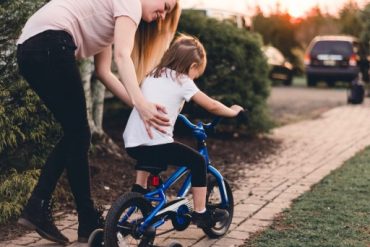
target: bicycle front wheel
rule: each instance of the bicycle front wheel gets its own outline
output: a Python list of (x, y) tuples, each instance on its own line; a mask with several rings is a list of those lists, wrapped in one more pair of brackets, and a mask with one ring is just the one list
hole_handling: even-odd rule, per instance
[(132, 246), (150, 246), (154, 241), (154, 236), (149, 237), (139, 233), (137, 229), (151, 211), (151, 204), (141, 194), (130, 192), (119, 197), (112, 205), (107, 215), (104, 232), (104, 240), (105, 246), (113, 247)]
[(215, 226), (211, 228), (206, 228), (202, 229), (208, 237), (213, 238), (218, 238), (226, 234), (231, 224), (233, 218), (234, 204), (233, 195), (229, 184), (225, 179), (224, 182), (227, 196), (230, 204), (226, 207), (222, 207), (221, 192), (219, 185), (215, 177), (212, 176), (208, 179), (206, 203), (207, 208), (211, 209), (220, 208), (228, 211), (229, 217), (220, 222), (217, 222)]

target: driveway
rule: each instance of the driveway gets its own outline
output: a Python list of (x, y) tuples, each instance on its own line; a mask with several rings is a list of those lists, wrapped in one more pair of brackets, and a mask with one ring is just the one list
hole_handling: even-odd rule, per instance
[(280, 125), (296, 122), (305, 119), (312, 119), (316, 118), (331, 108), (347, 104), (347, 93), (345, 89), (341, 88), (333, 89), (335, 88), (308, 88), (304, 86), (281, 87), (273, 87), (267, 103), (271, 112), (271, 115), (276, 122)]

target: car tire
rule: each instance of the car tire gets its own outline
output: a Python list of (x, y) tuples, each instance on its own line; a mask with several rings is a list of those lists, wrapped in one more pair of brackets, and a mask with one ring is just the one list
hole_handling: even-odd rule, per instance
[(312, 77), (311, 76), (307, 76), (307, 86), (310, 87), (315, 87), (317, 85), (317, 81)]
[(335, 87), (335, 80), (327, 80), (326, 83), (329, 88), (331, 88)]
[(292, 84), (292, 75), (289, 75), (288, 79), (284, 80), (283, 83), (285, 86), (291, 86)]

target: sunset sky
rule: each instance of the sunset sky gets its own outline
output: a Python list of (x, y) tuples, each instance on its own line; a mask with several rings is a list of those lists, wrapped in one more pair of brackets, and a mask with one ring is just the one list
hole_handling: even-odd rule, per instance
[[(336, 14), (343, 4), (350, 0), (303, 0), (305, 1), (297, 0), (260, 0), (256, 1), (246, 0), (181, 0), (181, 3), (184, 8), (195, 7), (204, 7), (222, 9), (238, 12), (246, 13), (252, 15), (256, 5), (260, 6), (264, 13), (269, 13), (273, 9), (275, 9), (277, 2), (280, 2), (281, 8), (282, 10), (286, 10), (294, 17), (299, 17), (305, 15), (305, 13), (313, 7), (319, 5), (324, 12), (328, 12), (332, 14)], [(356, 0), (360, 7), (366, 6), (364, 5), (370, 2), (370, 0)]]

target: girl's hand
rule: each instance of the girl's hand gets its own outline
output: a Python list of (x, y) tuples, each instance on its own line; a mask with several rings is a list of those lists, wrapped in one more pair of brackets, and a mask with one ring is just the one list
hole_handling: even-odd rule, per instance
[(150, 138), (153, 138), (151, 130), (151, 127), (153, 127), (159, 131), (163, 133), (167, 133), (163, 127), (169, 126), (170, 124), (169, 119), (164, 115), (167, 114), (165, 107), (161, 105), (148, 102), (143, 102), (143, 103), (136, 106), (136, 108), (138, 111), (145, 126), (147, 132)]
[(238, 105), (233, 105), (229, 108), (231, 109), (235, 112), (235, 116), (236, 116), (240, 113), (239, 112), (244, 110), (243, 107), (242, 107)]

